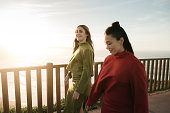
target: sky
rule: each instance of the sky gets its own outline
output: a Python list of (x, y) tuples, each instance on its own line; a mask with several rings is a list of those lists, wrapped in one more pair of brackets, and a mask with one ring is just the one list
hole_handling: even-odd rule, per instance
[(0, 61), (0, 68), (23, 66), (38, 65), (46, 64), (48, 62), (53, 62), (54, 64), (63, 63), (67, 63), (72, 55), (72, 51), (73, 41), (75, 37), (74, 33), (77, 26), (81, 24), (84, 24), (88, 26), (90, 30), (94, 44), (95, 54), (96, 52), (95, 58), (102, 61), (104, 57), (108, 55), (105, 48), (104, 39), (104, 32), (106, 28), (116, 21), (119, 21), (120, 25), (124, 28), (128, 35), (130, 41), (135, 52), (142, 51), (155, 51), (153, 52), (161, 51), (165, 51), (170, 53), (170, 21), (170, 0), (83, 0), (85, 1), (79, 0), (0, 0)]

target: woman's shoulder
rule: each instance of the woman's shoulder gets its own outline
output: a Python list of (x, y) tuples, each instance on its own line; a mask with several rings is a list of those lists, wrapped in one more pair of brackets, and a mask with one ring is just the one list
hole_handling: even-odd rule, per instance
[(105, 61), (112, 59), (113, 55), (108, 55), (105, 59)]
[(131, 62), (132, 66), (136, 67), (139, 66), (145, 67), (144, 66), (142, 63), (136, 56), (129, 52), (128, 58), (129, 56), (129, 61)]
[(83, 57), (86, 56), (84, 57), (89, 56), (94, 56), (94, 52), (92, 48), (87, 46), (86, 46), (79, 48), (79, 54), (83, 56)]
[(93, 52), (93, 51), (92, 47), (88, 44), (86, 44), (79, 49), (84, 53)]
[(113, 55), (108, 55), (105, 59), (103, 64), (107, 64), (111, 61), (113, 60)]

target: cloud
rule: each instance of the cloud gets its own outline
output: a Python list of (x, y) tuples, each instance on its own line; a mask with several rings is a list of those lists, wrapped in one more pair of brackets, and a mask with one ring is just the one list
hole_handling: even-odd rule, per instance
[(135, 20), (140, 21), (147, 21), (152, 19), (152, 16), (150, 15), (145, 16), (139, 17)]
[(5, 3), (7, 7), (6, 9), (14, 10), (22, 10), (29, 9), (30, 13), (32, 11), (34, 14), (39, 15), (42, 17), (56, 16), (69, 15), (73, 15), (85, 13), (93, 13), (105, 11), (107, 10), (108, 11), (115, 9), (113, 6), (117, 8), (128, 5), (128, 4), (135, 3), (141, 0), (136, 0), (126, 1), (122, 0), (121, 2), (115, 2), (107, 0), (105, 1), (101, 0), (100, 2), (96, 0), (93, 1), (89, 0), (85, 1), (73, 0), (14, 0), (7, 0), (7, 1), (3, 3)]
[(156, 6), (162, 7), (166, 5), (170, 4), (170, 1), (168, 0), (153, 0), (153, 4)]

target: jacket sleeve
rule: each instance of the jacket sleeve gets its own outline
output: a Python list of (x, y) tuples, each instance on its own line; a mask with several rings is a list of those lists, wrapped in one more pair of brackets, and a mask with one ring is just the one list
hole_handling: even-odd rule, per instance
[(76, 89), (74, 90), (81, 94), (83, 94), (86, 89), (87, 86), (89, 81), (91, 80), (90, 77), (91, 79), (91, 74), (93, 74), (93, 66), (94, 58), (93, 51), (89, 49), (87, 49), (83, 51), (82, 59), (83, 65), (83, 69), (79, 83), (78, 82)]
[(134, 106), (134, 113), (149, 113), (148, 106), (148, 100), (147, 85), (146, 73), (143, 65), (142, 64), (140, 65), (135, 65), (132, 70), (134, 71), (131, 74), (130, 82), (131, 86)]

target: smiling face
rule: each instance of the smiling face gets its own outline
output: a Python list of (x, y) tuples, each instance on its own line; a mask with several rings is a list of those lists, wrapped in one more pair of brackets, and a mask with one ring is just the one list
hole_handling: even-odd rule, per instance
[(123, 44), (124, 40), (122, 36), (120, 39), (121, 40), (118, 40), (110, 35), (106, 35), (105, 33), (105, 39), (106, 49), (109, 50), (112, 55), (113, 55), (123, 52), (125, 50), (123, 46)]
[(79, 43), (83, 43), (86, 42), (87, 36), (86, 32), (85, 31), (82, 27), (77, 27), (76, 31), (75, 32), (77, 41), (79, 41)]

